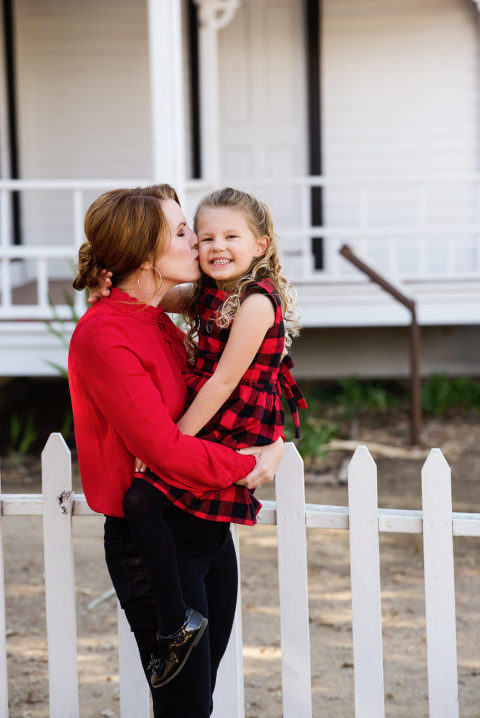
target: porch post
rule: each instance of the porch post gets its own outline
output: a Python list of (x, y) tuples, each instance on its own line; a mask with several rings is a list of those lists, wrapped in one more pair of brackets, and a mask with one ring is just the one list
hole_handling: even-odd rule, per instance
[(185, 150), (183, 84), (181, 1), (177, 0), (148, 0), (148, 15), (149, 37), (151, 104), (152, 130), (152, 151), (153, 181), (173, 184), (183, 202), (185, 179)]
[(218, 54), (218, 30), (228, 25), (234, 17), (236, 11), (240, 5), (240, 0), (194, 0), (198, 7), (199, 27), (200, 87), (200, 124), (202, 176), (214, 187), (218, 186), (220, 179), (219, 93)]

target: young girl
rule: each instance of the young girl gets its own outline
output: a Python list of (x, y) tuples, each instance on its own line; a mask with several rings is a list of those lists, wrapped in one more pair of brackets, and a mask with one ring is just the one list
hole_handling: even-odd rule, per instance
[[(191, 361), (183, 373), (189, 390), (189, 407), (177, 424), (182, 433), (216, 441), (235, 449), (271, 443), (282, 436), (284, 421), (281, 399), (283, 393), (293, 414), (296, 438), (300, 436), (298, 409), (307, 406), (289, 370), (294, 365), (284, 349), (300, 331), (289, 284), (281, 269), (271, 215), (267, 206), (251, 195), (235, 189), (227, 188), (215, 192), (204, 198), (197, 209), (194, 224), (199, 243), (199, 259), (203, 275), (192, 291), (184, 288), (173, 289), (168, 298), (169, 308), (181, 309), (187, 320), (186, 342)], [(229, 507), (220, 507), (213, 515), (207, 502), (215, 496), (192, 497), (192, 506), (186, 507), (187, 497), (182, 492), (181, 505), (199, 516), (253, 525), (261, 505), (252, 494), (244, 494), (243, 512), (237, 505), (235, 519), (231, 516)], [(175, 491), (147, 470), (144, 476), (164, 491), (175, 504)], [(232, 486), (232, 499), (237, 504), (242, 493)]]
[[(270, 444), (282, 436), (284, 421), (281, 399), (282, 392), (292, 410), (297, 438), (299, 433), (298, 407), (306, 409), (306, 404), (290, 372), (292, 362), (284, 349), (298, 333), (299, 327), (288, 281), (281, 269), (271, 215), (266, 205), (244, 192), (227, 188), (208, 195), (200, 204), (195, 215), (195, 229), (198, 235), (200, 264), (203, 274), (193, 291), (182, 287), (172, 290), (163, 305), (164, 310), (184, 313), (187, 324), (186, 342), (191, 362), (185, 369), (184, 375), (189, 391), (189, 407), (177, 424), (182, 434), (196, 435), (237, 449), (250, 446)], [(172, 606), (178, 605), (181, 616), (185, 612), (178, 575), (176, 571), (175, 545), (162, 526), (160, 505), (165, 509), (171, 504), (204, 519), (253, 525), (261, 505), (252, 492), (235, 484), (225, 491), (220, 502), (215, 491), (195, 492), (172, 487), (137, 460), (137, 470), (145, 481), (136, 480), (126, 493), (124, 503), (125, 515), (146, 568), (161, 560), (165, 565), (161, 582), (152, 588), (157, 604), (159, 619), (165, 627), (165, 615), (172, 615)], [(172, 649), (172, 636), (159, 635), (159, 650), (163, 655), (152, 659), (152, 685), (161, 686), (173, 678), (180, 669)], [(152, 511), (152, 496), (146, 482), (158, 488), (156, 536), (144, 531), (144, 510)]]

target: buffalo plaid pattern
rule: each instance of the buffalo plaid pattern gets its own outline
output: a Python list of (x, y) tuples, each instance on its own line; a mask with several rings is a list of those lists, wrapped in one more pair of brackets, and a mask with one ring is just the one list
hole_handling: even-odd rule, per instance
[[(284, 420), (281, 397), (283, 393), (292, 412), (297, 436), (300, 436), (298, 408), (306, 408), (306, 403), (290, 371), (294, 363), (288, 355), (282, 358), (285, 332), (280, 300), (272, 282), (268, 279), (252, 283), (244, 297), (252, 293), (265, 293), (271, 300), (275, 310), (275, 322), (266, 334), (257, 354), (235, 389), (225, 403), (199, 434), (201, 438), (221, 443), (234, 449), (257, 445), (266, 445), (275, 441), (283, 432)], [(171, 486), (147, 469), (144, 477), (163, 491), (171, 502), (190, 513), (208, 520), (228, 521), (248, 525), (253, 525), (261, 505), (250, 490), (234, 485), (220, 491), (205, 492), (198, 495)], [(229, 328), (219, 328), (215, 321), (218, 311), (228, 294), (218, 289), (211, 288), (205, 290), (199, 311), (200, 323), (198, 345), (194, 367), (187, 365), (184, 372), (188, 393), (188, 404), (192, 402), (199, 390), (214, 372), (229, 336)]]

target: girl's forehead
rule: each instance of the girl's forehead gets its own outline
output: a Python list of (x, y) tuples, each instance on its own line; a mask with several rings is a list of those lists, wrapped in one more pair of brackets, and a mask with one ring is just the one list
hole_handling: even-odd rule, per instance
[(202, 226), (214, 224), (224, 224), (226, 223), (232, 226), (238, 225), (243, 226), (248, 225), (245, 213), (240, 208), (224, 207), (202, 207), (196, 217), (196, 222), (197, 226), (203, 225)]

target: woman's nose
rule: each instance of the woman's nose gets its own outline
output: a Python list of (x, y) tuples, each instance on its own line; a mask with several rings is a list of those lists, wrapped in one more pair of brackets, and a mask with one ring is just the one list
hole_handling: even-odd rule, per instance
[(191, 248), (197, 248), (198, 246), (198, 238), (196, 233), (192, 231), (191, 230), (191, 235), (190, 244)]

